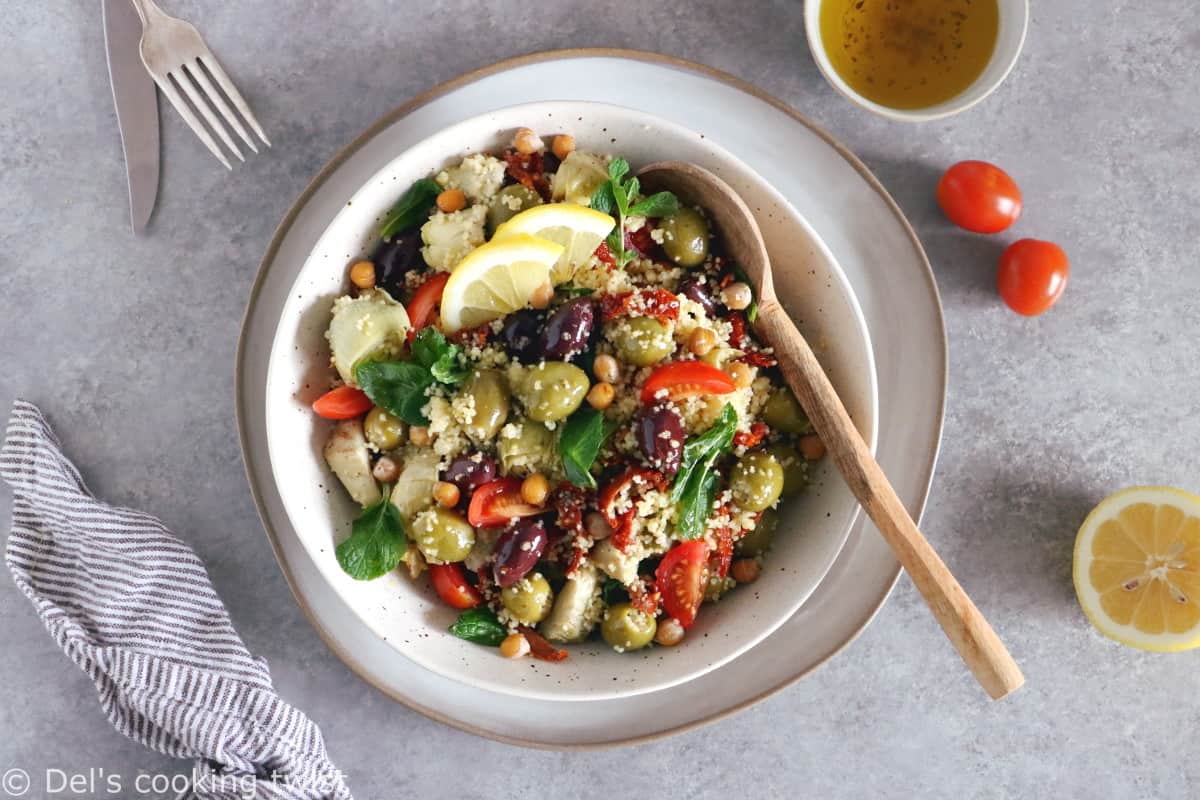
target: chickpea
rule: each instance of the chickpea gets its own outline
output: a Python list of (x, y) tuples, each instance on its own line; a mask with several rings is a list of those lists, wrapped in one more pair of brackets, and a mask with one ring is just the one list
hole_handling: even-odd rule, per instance
[(386, 456), (381, 456), (375, 463), (372, 469), (372, 475), (378, 481), (384, 483), (390, 483), (395, 481), (399, 475), (400, 469), (398, 463), (390, 457)]
[(513, 146), (516, 151), (524, 155), (529, 155), (542, 149), (544, 145), (541, 140), (532, 129), (525, 127), (521, 127), (515, 132), (513, 140)]
[(455, 484), (438, 480), (434, 485), (432, 493), (433, 499), (441, 506), (445, 508), (452, 508), (456, 506), (460, 500), (461, 494), (460, 489)]
[(699, 357), (703, 356), (713, 350), (717, 343), (716, 334), (712, 331), (705, 328), (696, 328), (689, 336), (687, 345), (690, 352)]
[(601, 382), (594, 385), (588, 393), (586, 397), (587, 402), (594, 408), (598, 410), (603, 410), (608, 408), (613, 402), (615, 395), (615, 390), (611, 383)]
[(574, 137), (568, 134), (561, 134), (554, 137), (552, 144), (552, 153), (561, 160), (564, 159), (577, 148)]
[(757, 560), (747, 558), (734, 560), (729, 570), (731, 575), (739, 584), (752, 583), (758, 579), (761, 572), (761, 568)]
[(596, 511), (592, 511), (587, 513), (584, 519), (584, 524), (588, 535), (595, 541), (600, 541), (608, 538), (613, 532), (612, 528), (601, 513)]
[(369, 261), (364, 260), (354, 263), (350, 269), (349, 274), (350, 279), (353, 285), (361, 289), (368, 289), (374, 287), (376, 283), (376, 272), (375, 265)]
[(452, 213), (460, 210), (466, 206), (466, 198), (464, 192), (460, 189), (447, 189), (438, 194), (435, 201), (438, 209), (443, 212), (448, 213)]
[(754, 370), (748, 365), (742, 362), (733, 362), (727, 367), (727, 371), (735, 384), (739, 388), (747, 388), (752, 384), (754, 377)]
[(545, 503), (550, 491), (549, 481), (545, 476), (539, 473), (533, 473), (523, 480), (521, 487), (521, 496), (525, 502), (535, 506), (541, 506)]
[(681, 624), (676, 619), (669, 617), (664, 617), (658, 624), (654, 640), (657, 644), (669, 647), (677, 645), (684, 638), (685, 630)]
[(821, 459), (826, 454), (826, 448), (820, 438), (815, 434), (811, 434), (800, 437), (798, 445), (800, 452), (806, 460), (813, 461)]
[(408, 433), (409, 440), (413, 445), (420, 446), (428, 446), (432, 441), (432, 437), (428, 428), (423, 426), (410, 426)]
[(530, 299), (530, 306), (535, 309), (544, 309), (548, 307), (554, 296), (554, 291), (553, 287), (550, 283), (546, 283), (536, 289)]
[(720, 298), (722, 303), (732, 310), (743, 310), (750, 306), (753, 300), (753, 296), (751, 288), (745, 283), (741, 282), (733, 282), (724, 288), (721, 292)]
[(500, 644), (499, 649), (501, 655), (506, 658), (512, 659), (521, 658), (529, 653), (531, 648), (526, 638), (521, 633), (514, 633), (506, 637)]
[(616, 382), (620, 376), (620, 366), (617, 360), (612, 355), (606, 354), (600, 354), (595, 357), (593, 365), (593, 372), (597, 380), (611, 384)]

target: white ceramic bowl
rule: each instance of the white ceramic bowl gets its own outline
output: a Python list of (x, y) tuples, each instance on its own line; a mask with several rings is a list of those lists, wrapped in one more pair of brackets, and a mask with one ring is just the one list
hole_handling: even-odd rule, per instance
[(297, 276), (278, 323), (268, 365), (266, 419), (270, 461), (290, 523), (330, 584), (370, 628), (401, 655), (451, 679), (507, 694), (564, 700), (606, 699), (663, 689), (714, 669), (756, 644), (791, 616), (816, 587), (836, 557), (858, 513), (858, 505), (827, 459), (818, 468), (810, 491), (783, 507), (779, 533), (760, 580), (705, 608), (681, 646), (618, 654), (597, 641), (572, 647), (570, 659), (553, 665), (529, 659), (508, 662), (491, 649), (456, 639), (445, 631), (457, 614), (439, 601), (426, 580), (412, 581), (398, 571), (371, 582), (356, 582), (343, 574), (334, 557), (335, 544), (346, 536), (357, 510), (323, 462), (321, 449), (329, 427), (312, 413), (309, 405), (329, 384), (328, 352), (324, 336), (332, 300), (346, 290), (345, 266), (370, 251), (382, 216), (412, 182), (472, 152), (502, 150), (517, 127), (528, 126), (544, 133), (570, 132), (582, 149), (621, 153), (635, 166), (668, 158), (705, 165), (731, 184), (755, 211), (775, 265), (777, 290), (786, 307), (809, 338), (859, 428), (873, 447), (877, 419), (875, 370), (865, 321), (846, 279), (815, 232), (768, 183), (703, 135), (644, 113), (610, 105), (581, 102), (544, 102), (500, 109), (450, 127), (398, 156), (362, 187), (329, 224)]
[(835, 89), (858, 105), (887, 118), (905, 121), (929, 121), (947, 117), (968, 109), (984, 99), (1002, 83), (1014, 66), (1023, 47), (1029, 20), (1029, 0), (997, 0), (999, 9), (999, 29), (992, 57), (979, 77), (965, 90), (951, 99), (930, 107), (918, 109), (897, 109), (877, 103), (864, 97), (848, 85), (833, 68), (826, 52), (819, 21), (820, 10), (824, 2), (844, 2), (844, 0), (805, 0), (805, 21), (808, 43), (814, 59), (825, 78)]

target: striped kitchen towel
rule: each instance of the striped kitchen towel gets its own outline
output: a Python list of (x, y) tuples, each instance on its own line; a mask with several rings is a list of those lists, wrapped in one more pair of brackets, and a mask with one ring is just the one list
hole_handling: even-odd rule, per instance
[(194, 760), (190, 797), (205, 800), (261, 798), (296, 800), (350, 799), (350, 793), (340, 773), (329, 760), (317, 725), (275, 694), (265, 660), (251, 656), (237, 633), (198, 556), (152, 516), (99, 503), (88, 491), (78, 471), (61, 452), (59, 443), (36, 406), (16, 401), (0, 456), (0, 474), (13, 488), (13, 521), (5, 558), (15, 580), (63, 651), (95, 682), (102, 709), (119, 732), (163, 754)]

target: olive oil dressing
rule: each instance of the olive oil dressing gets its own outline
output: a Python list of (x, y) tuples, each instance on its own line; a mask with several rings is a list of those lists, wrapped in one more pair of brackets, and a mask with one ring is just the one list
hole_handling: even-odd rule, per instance
[(820, 30), (828, 58), (837, 74), (855, 91), (873, 102), (896, 109), (918, 109), (933, 106), (955, 97), (969, 87), (985, 69), (995, 48), (999, 26), (998, 0), (824, 0), (820, 10)]

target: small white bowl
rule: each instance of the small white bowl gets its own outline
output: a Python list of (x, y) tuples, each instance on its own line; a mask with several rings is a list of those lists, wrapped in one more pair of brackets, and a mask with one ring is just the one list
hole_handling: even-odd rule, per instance
[(845, 276), (818, 235), (771, 185), (704, 134), (639, 111), (599, 103), (558, 101), (507, 107), (461, 122), (447, 120), (446, 128), (396, 157), (362, 186), (346, 186), (348, 201), (332, 219), (299, 272), (279, 319), (269, 360), (265, 404), (269, 458), (284, 506), (296, 534), (340, 598), (401, 656), (449, 678), (494, 692), (555, 700), (599, 700), (659, 690), (701, 675), (746, 651), (785, 622), (817, 586), (837, 556), (859, 512), (858, 504), (828, 458), (816, 465), (810, 491), (781, 505), (779, 530), (760, 579), (705, 608), (681, 645), (620, 654), (597, 641), (570, 647), (570, 658), (558, 664), (501, 658), (495, 650), (459, 640), (446, 632), (457, 613), (438, 600), (427, 579), (411, 580), (397, 569), (375, 581), (354, 582), (338, 566), (333, 551), (358, 511), (324, 463), (320, 453), (330, 425), (312, 414), (311, 402), (329, 386), (328, 346), (324, 338), (333, 299), (346, 290), (346, 266), (370, 251), (382, 217), (411, 183), (472, 152), (501, 150), (517, 127), (529, 126), (543, 133), (570, 132), (582, 149), (624, 154), (635, 167), (671, 158), (695, 163), (714, 171), (737, 190), (755, 212), (772, 257), (778, 296), (810, 341), (854, 420), (873, 449), (878, 416), (875, 369), (866, 322)]
[(845, 0), (805, 0), (805, 22), (808, 42), (813, 58), (827, 81), (840, 93), (858, 105), (879, 115), (896, 120), (917, 122), (941, 119), (967, 110), (985, 98), (1001, 84), (1014, 66), (1023, 47), (1029, 20), (1029, 0), (997, 0), (999, 9), (999, 28), (992, 56), (984, 70), (966, 90), (944, 102), (921, 109), (897, 109), (877, 103), (858, 93), (844, 81), (831, 64), (822, 37), (819, 18), (823, 3)]

